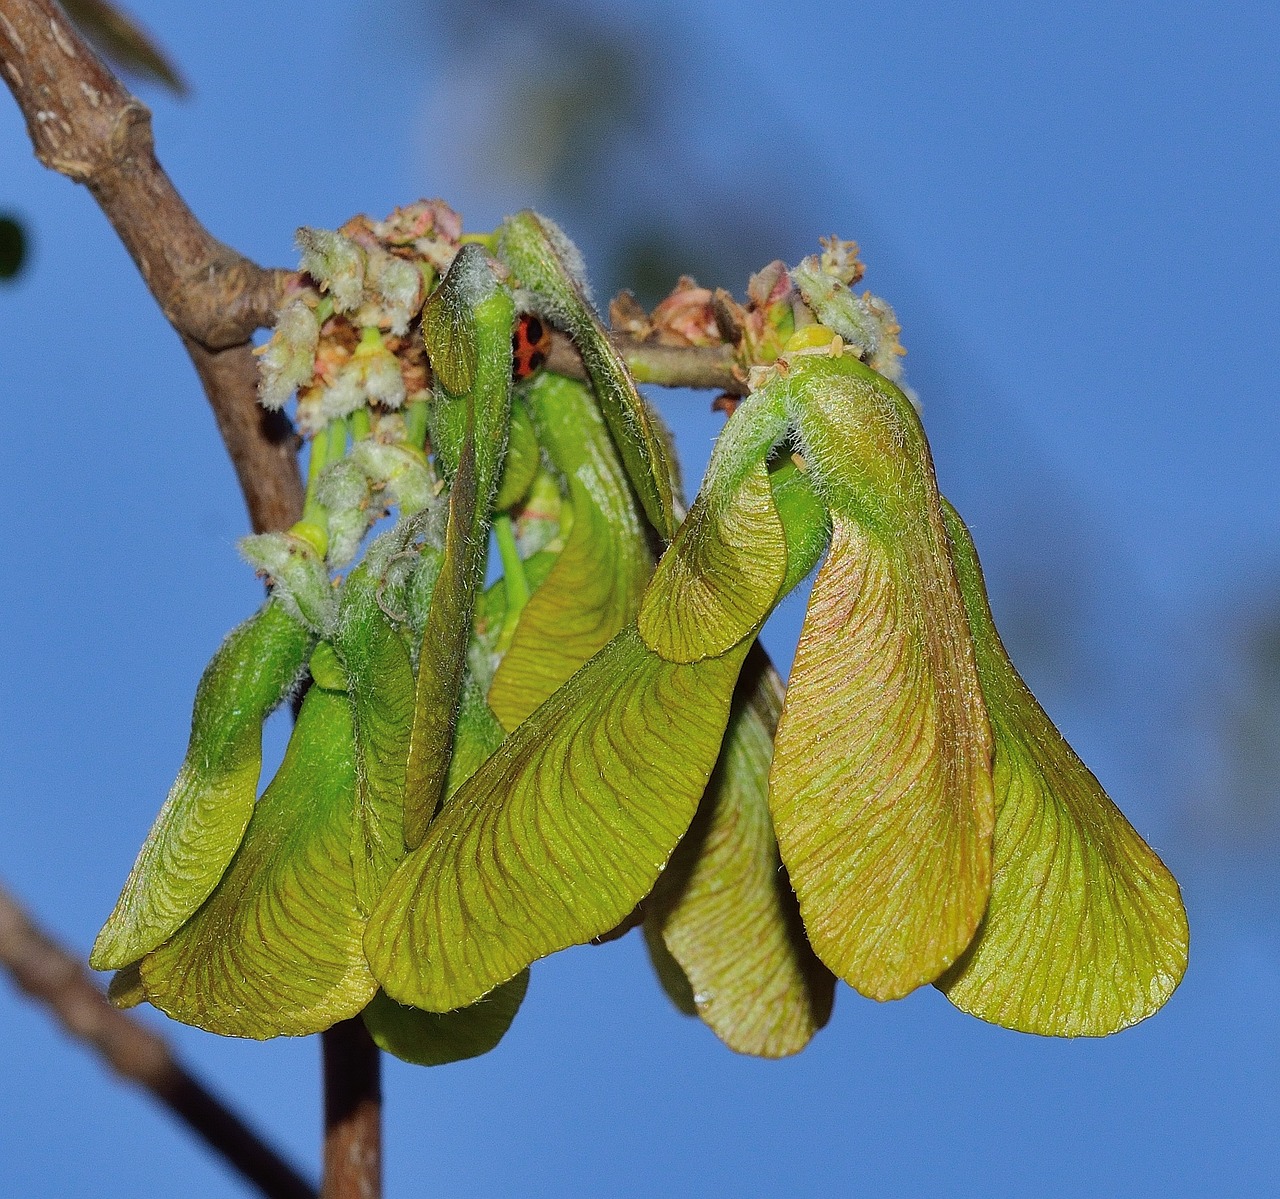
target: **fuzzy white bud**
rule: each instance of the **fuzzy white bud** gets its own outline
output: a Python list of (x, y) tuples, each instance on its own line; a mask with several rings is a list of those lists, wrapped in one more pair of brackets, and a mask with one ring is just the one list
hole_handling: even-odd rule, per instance
[(314, 372), (320, 325), (313, 310), (299, 297), (290, 302), (280, 311), (273, 334), (261, 351), (260, 364), (259, 401), (266, 409), (275, 410), (282, 408), (296, 389), (309, 382)]

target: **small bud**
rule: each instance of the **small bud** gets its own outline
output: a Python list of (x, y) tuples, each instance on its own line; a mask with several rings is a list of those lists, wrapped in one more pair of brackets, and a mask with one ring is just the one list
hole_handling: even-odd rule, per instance
[(325, 564), (310, 541), (292, 533), (267, 533), (242, 538), (238, 546), (249, 564), (270, 577), (274, 586), (276, 597), (288, 612), (322, 637), (330, 636), (336, 626), (337, 607)]
[(791, 271), (791, 277), (806, 303), (820, 323), (839, 335), (866, 357), (874, 355), (880, 348), (881, 325), (866, 303), (853, 294), (839, 279), (823, 271), (816, 256), (810, 256)]
[(865, 267), (858, 257), (859, 249), (857, 242), (840, 239), (834, 234), (829, 237), (818, 239), (824, 250), (819, 258), (822, 271), (847, 285), (851, 285), (859, 281), (865, 273)]
[(407, 332), (409, 323), (421, 308), (424, 296), (423, 277), (418, 268), (408, 261), (379, 250), (368, 252), (364, 284), (378, 299), (382, 317), (393, 334), (402, 335)]
[(340, 368), (322, 400), (322, 410), (326, 420), (340, 419), (368, 403), (377, 403), (389, 408), (399, 408), (405, 400), (405, 386), (398, 359), (386, 348), (377, 329), (367, 328), (362, 331), (360, 343), (348, 361)]
[(894, 311), (888, 302), (868, 291), (863, 294), (862, 301), (880, 328), (879, 346), (867, 362), (871, 367), (890, 380), (901, 385), (902, 367), (901, 358), (907, 353), (898, 338), (901, 328)]
[(332, 464), (322, 472), (316, 486), (316, 500), (327, 511), (328, 561), (332, 568), (341, 569), (354, 558), (369, 526), (370, 506), (370, 489), (366, 474), (348, 458)]
[(261, 405), (271, 411), (282, 408), (294, 391), (309, 382), (314, 373), (320, 325), (313, 311), (301, 296), (291, 301), (280, 311), (272, 337), (261, 350), (260, 367), (259, 398)]
[(347, 312), (356, 308), (361, 302), (364, 284), (366, 254), (355, 242), (339, 233), (329, 230), (301, 227), (296, 231), (295, 240), (302, 253), (301, 268), (319, 282), (331, 295), (336, 312)]
[(397, 505), (404, 516), (412, 515), (426, 507), (435, 499), (435, 478), (424, 456), (415, 450), (399, 445), (388, 445), (366, 440), (358, 443), (351, 452), (351, 460), (360, 468), (371, 485), (387, 491), (389, 500)]
[(693, 279), (683, 275), (673, 290), (652, 312), (650, 319), (659, 341), (678, 345), (708, 346), (721, 344), (722, 336), (718, 327), (714, 307), (714, 295), (710, 289), (699, 287)]

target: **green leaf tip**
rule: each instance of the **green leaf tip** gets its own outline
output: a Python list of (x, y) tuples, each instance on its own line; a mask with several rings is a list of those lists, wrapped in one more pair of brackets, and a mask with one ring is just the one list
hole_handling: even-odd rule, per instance
[(527, 991), (529, 972), (525, 970), (470, 1006), (443, 1013), (428, 1012), (398, 1004), (380, 990), (363, 1013), (364, 1022), (378, 1047), (404, 1061), (422, 1066), (438, 1066), (483, 1055), (495, 1048), (511, 1026)]
[(554, 222), (529, 210), (506, 219), (499, 232), (498, 253), (522, 289), (521, 300), (569, 334), (578, 348), (602, 412), (649, 521), (662, 538), (669, 542), (675, 534), (676, 524), (670, 455), (660, 423), (642, 398), (622, 358), (613, 345), (588, 298), (580, 254)]
[(364, 920), (352, 868), (356, 777), (352, 716), (348, 696), (313, 687), (307, 694), (281, 766), (256, 807), (235, 860), (209, 899), (173, 938), (141, 960), (141, 978), (148, 1001), (176, 1019), (217, 1033), (258, 1039), (314, 1033), (361, 1011), (376, 990), (360, 949)]
[(758, 644), (751, 650), (738, 685), (721, 755), (693, 823), (645, 905), (645, 933), (659, 978), (681, 1011), (695, 1011), (725, 1044), (739, 1053), (776, 1058), (799, 1052), (830, 1017), (836, 979), (817, 959), (804, 935), (794, 895), (781, 865), (767, 805), (767, 787), (773, 737), (783, 698), (783, 685)]
[(261, 737), (263, 720), (294, 690), (314, 641), (310, 632), (273, 599), (249, 620), (230, 633), (205, 670), (196, 692), (188, 750), (177, 778), (140, 851), (116, 905), (94, 943), (89, 963), (98, 970), (122, 969), (171, 937), (208, 897), (229, 865), (253, 814), (261, 765)]
[(979, 675), (995, 736), (995, 793), (997, 806), (991, 898), (982, 927), (966, 954), (937, 985), (957, 1007), (977, 1017), (1021, 1031), (1066, 1037), (1107, 1035), (1146, 1018), (1164, 1004), (1181, 979), (1187, 965), (1188, 927), (1178, 885), (1162, 862), (1130, 825), (1037, 703), (1010, 661), (993, 623), (974, 544), (958, 514), (946, 507), (947, 526), (976, 646)]
[(608, 932), (620, 923), (646, 895), (690, 822), (719, 752), (734, 685), (748, 642), (719, 658), (690, 665), (668, 663), (646, 648), (633, 626), (627, 627), (510, 734), (433, 821), (421, 846), (407, 857), (392, 877), (369, 923), (364, 945), (373, 972), (391, 997), (427, 1011), (446, 1011), (472, 1003), (540, 957)]

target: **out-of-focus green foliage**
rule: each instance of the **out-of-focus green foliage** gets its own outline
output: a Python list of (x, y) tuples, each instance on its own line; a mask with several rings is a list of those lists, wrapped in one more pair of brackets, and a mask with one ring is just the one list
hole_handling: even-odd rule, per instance
[(172, 60), (155, 39), (123, 8), (106, 0), (62, 0), (62, 6), (79, 29), (111, 65), (127, 74), (162, 85), (177, 96), (187, 95), (187, 85)]

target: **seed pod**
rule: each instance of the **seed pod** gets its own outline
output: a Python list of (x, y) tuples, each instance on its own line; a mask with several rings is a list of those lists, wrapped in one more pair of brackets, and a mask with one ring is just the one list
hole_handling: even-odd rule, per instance
[(308, 691), (279, 771), (255, 807), (240, 850), (210, 898), (170, 941), (145, 957), (140, 967), (147, 1000), (174, 1018), (220, 1034), (256, 1038), (314, 1033), (361, 1012), (377, 990), (359, 947), (365, 922), (351, 862), (355, 836), (356, 772), (351, 705), (347, 694), (314, 686)]
[(499, 254), (543, 315), (570, 334), (579, 350), (602, 411), (636, 492), (653, 527), (665, 541), (674, 537), (676, 523), (668, 451), (657, 417), (650, 411), (587, 298), (580, 254), (555, 223), (528, 210), (506, 220), (499, 232)]
[(832, 512), (833, 535), (827, 560), (815, 581), (776, 737), (770, 784), (770, 804), (779, 843), (813, 948), (832, 970), (870, 998), (892, 999), (936, 978), (962, 954), (981, 920), (990, 890), (993, 808), (990, 731), (978, 681), (970, 632), (952, 565), (928, 446), (914, 409), (898, 389), (851, 356), (821, 354), (795, 358), (774, 387), (783, 394), (815, 487)]
[(405, 799), (405, 842), (411, 847), (419, 844), (443, 794), (478, 586), (483, 576), (492, 503), (506, 441), (510, 407), (512, 326), (516, 315), (510, 295), (498, 285), (480, 248), (466, 245), (425, 309), (423, 323), (428, 351), (442, 381), (465, 389), (459, 396), (466, 413), (452, 477), (443, 558), (432, 592), (420, 647)]
[(596, 405), (582, 383), (545, 373), (529, 387), (527, 398), (539, 438), (566, 483), (572, 523), (566, 542), (545, 580), (533, 592), (521, 614), (510, 645), (497, 670), (487, 698), (506, 729), (514, 728), (635, 616), (642, 591), (652, 569), (652, 557), (627, 478)]
[(300, 678), (313, 642), (312, 634), (273, 599), (251, 619), (232, 631), (206, 668), (196, 692), (189, 745), (182, 768), (142, 848), (115, 907), (95, 942), (89, 962), (97, 969), (118, 969), (130, 964), (172, 936), (211, 893), (239, 847), (254, 808), (261, 765), (261, 727), (268, 714), (290, 694)]

